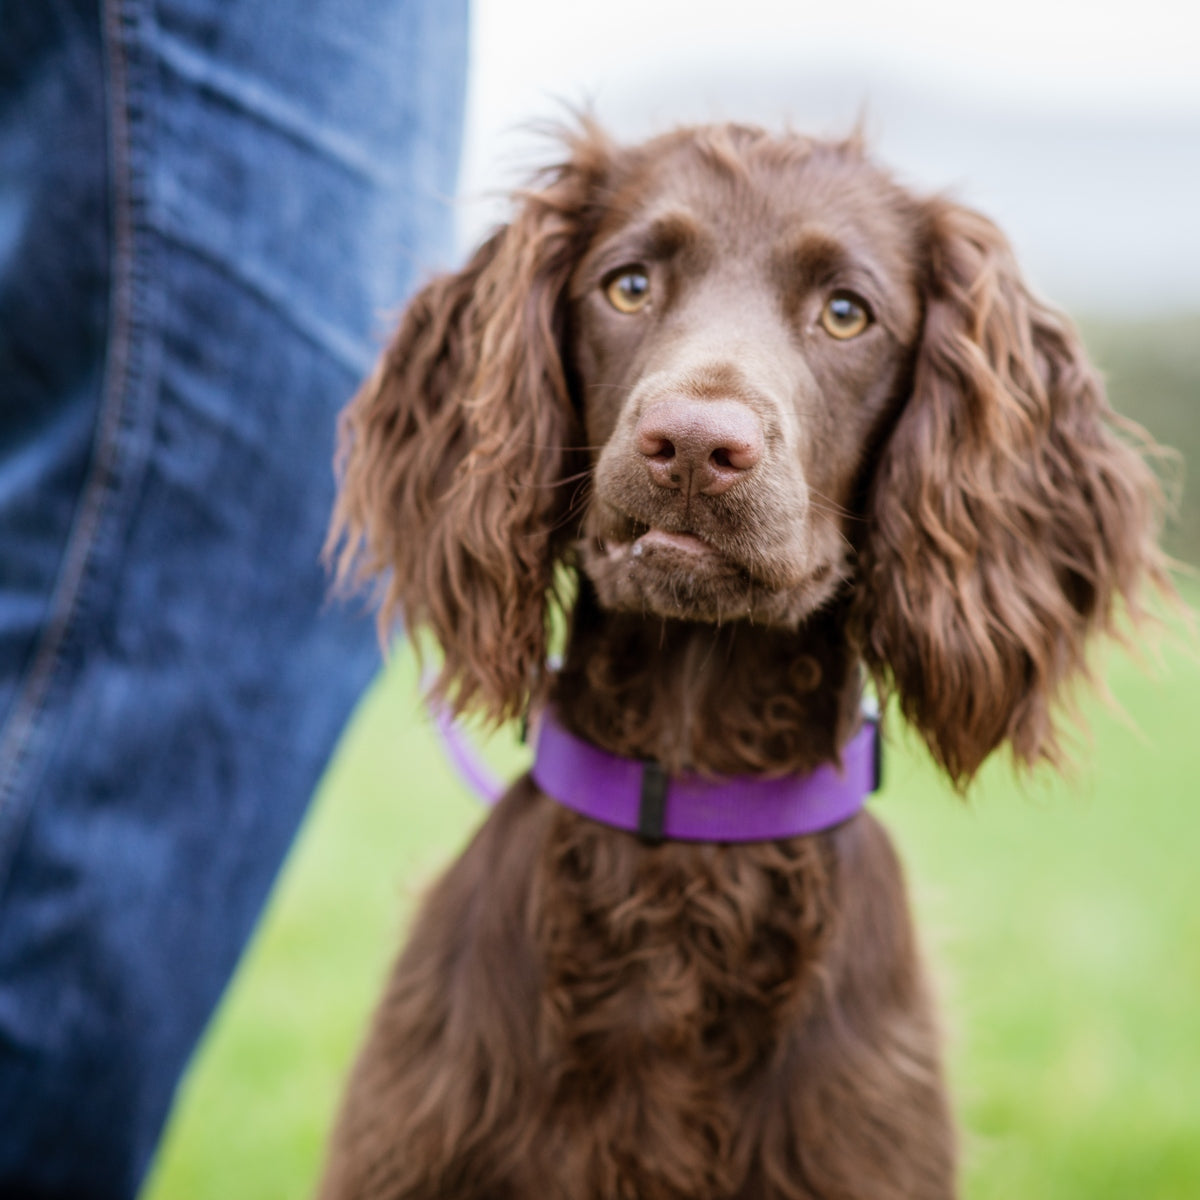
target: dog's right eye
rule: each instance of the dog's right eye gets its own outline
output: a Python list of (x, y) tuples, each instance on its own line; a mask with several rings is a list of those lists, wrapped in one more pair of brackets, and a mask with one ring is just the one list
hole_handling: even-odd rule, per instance
[(638, 267), (627, 267), (621, 269), (607, 280), (604, 286), (604, 292), (607, 299), (613, 307), (623, 314), (632, 314), (641, 310), (648, 303), (650, 292), (650, 281), (645, 271)]
[(824, 306), (820, 318), (823, 328), (835, 339), (843, 341), (857, 337), (871, 324), (872, 318), (866, 303), (853, 293), (845, 291), (838, 291), (833, 294)]

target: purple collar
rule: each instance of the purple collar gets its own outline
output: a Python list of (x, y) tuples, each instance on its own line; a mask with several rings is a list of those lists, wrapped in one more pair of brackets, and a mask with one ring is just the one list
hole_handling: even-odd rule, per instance
[(637, 834), (651, 841), (672, 840), (735, 842), (769, 840), (817, 833), (849, 819), (864, 806), (867, 796), (879, 786), (879, 741), (877, 721), (870, 716), (843, 750), (841, 769), (829, 762), (806, 774), (780, 778), (710, 777), (689, 773), (669, 777), (657, 763), (618, 757), (572, 735), (559, 724), (552, 709), (545, 710), (539, 723), (532, 779), (543, 792), (561, 804), (596, 821)]

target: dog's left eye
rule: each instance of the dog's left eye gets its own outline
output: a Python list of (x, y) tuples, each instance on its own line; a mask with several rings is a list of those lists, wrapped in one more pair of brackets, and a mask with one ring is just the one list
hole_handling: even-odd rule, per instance
[(833, 337), (839, 340), (848, 340), (861, 334), (871, 323), (872, 317), (864, 301), (850, 292), (840, 291), (834, 293), (825, 304), (820, 319), (823, 328)]
[(626, 314), (636, 313), (647, 304), (650, 294), (650, 281), (644, 270), (638, 267), (623, 268), (607, 280), (604, 286), (605, 295), (611, 305), (620, 312)]

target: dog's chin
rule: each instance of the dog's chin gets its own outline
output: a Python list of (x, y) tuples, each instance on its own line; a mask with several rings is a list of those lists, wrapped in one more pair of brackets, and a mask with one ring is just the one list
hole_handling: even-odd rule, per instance
[(601, 606), (609, 610), (697, 622), (719, 624), (741, 621), (771, 627), (794, 628), (836, 594), (844, 575), (834, 564), (821, 564), (787, 587), (772, 587), (753, 577), (750, 572), (695, 535), (651, 530), (629, 541), (585, 540), (577, 545), (578, 563), (592, 583)]

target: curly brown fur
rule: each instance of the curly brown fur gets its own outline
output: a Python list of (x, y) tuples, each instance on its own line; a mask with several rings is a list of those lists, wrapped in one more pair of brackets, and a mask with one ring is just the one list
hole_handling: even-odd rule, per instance
[(703, 1197), (950, 1196), (954, 1154), (937, 1059), (937, 1038), (916, 959), (897, 862), (880, 827), (866, 815), (820, 837), (744, 846), (669, 844), (654, 850), (573, 816), (521, 781), (427, 900), (354, 1070), (327, 1170), (324, 1195), (473, 1197)]
[(340, 461), (342, 478), (330, 547), (347, 534), (338, 563), (341, 580), (386, 579), (379, 616), (382, 630), (400, 615), (410, 627), (428, 626), (445, 652), (438, 693), (451, 695), (459, 711), (476, 703), (497, 720), (518, 715), (541, 684), (545, 661), (545, 604), (553, 586), (553, 562), (561, 554), (578, 466), (576, 422), (559, 348), (563, 335), (562, 293), (586, 238), (586, 215), (595, 204), (604, 152), (601, 142), (580, 141), (571, 160), (550, 173), (545, 187), (526, 196), (519, 217), (484, 244), (462, 272), (433, 281), (411, 304), (375, 373), (343, 416)]
[[(1029, 295), (995, 226), (945, 199), (913, 197), (865, 158), (861, 147), (723, 126), (679, 131), (636, 148), (618, 148), (589, 126), (462, 272), (436, 280), (413, 302), (383, 363), (346, 414), (334, 538), (344, 579), (384, 578), (382, 619), (430, 629), (445, 652), (439, 692), (496, 720), (551, 702), (575, 733), (615, 753), (718, 774), (797, 772), (834, 759), (855, 729), (864, 667), (898, 702), (947, 773), (961, 785), (1005, 742), (1022, 763), (1061, 757), (1055, 713), (1071, 680), (1086, 675), (1086, 645), (1137, 605), (1143, 581), (1166, 585), (1156, 539), (1160, 494), (1065, 318)], [(380, 1199), (891, 1200), (955, 1196), (955, 1139), (943, 1085), (937, 1028), (911, 930), (899, 866), (881, 826), (865, 814), (823, 834), (768, 843), (649, 845), (565, 810), (520, 779), (426, 901), (357, 1061), (332, 1144), (322, 1196)], [(548, 608), (563, 569), (576, 576), (565, 664), (554, 676), (545, 670)], [(848, 295), (869, 320), (844, 333), (828, 305)], [(635, 267), (628, 304), (611, 289)]]
[(857, 600), (865, 655), (873, 671), (898, 691), (905, 714), (924, 735), (936, 758), (955, 779), (970, 778), (993, 747), (1007, 739), (1020, 760), (1061, 758), (1052, 712), (1065, 683), (1085, 669), (1090, 633), (1113, 631), (1119, 597), (1137, 606), (1138, 585), (1146, 571), (1162, 583), (1162, 565), (1153, 545), (1161, 496), (1148, 467), (1117, 433), (1122, 424), (1107, 407), (1101, 382), (1070, 322), (1028, 294), (1002, 234), (985, 218), (943, 201), (927, 206), (926, 315), (911, 397), (875, 470)]

